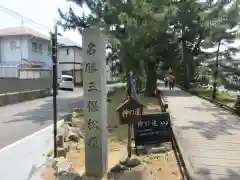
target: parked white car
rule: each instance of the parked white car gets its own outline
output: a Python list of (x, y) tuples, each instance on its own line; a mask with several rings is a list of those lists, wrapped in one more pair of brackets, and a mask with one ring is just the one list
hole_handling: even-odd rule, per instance
[(74, 80), (72, 76), (66, 75), (61, 75), (61, 77), (59, 81), (59, 89), (67, 89), (73, 91), (74, 87)]

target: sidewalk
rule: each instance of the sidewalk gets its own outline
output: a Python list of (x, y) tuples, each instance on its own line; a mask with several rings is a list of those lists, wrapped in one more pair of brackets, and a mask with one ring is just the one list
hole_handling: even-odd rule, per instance
[(5, 180), (41, 180), (40, 171), (41, 166), (46, 162), (46, 156), (49, 150), (51, 150), (53, 146), (53, 125), (46, 128), (16, 142), (7, 147), (0, 150), (0, 179)]
[(183, 155), (183, 158), (190, 176), (194, 180), (240, 180), (240, 118), (221, 108), (207, 101), (192, 95), (177, 88), (170, 90), (164, 87), (164, 83), (160, 83), (159, 88), (162, 92), (165, 100), (168, 105), (173, 125), (173, 129), (181, 151)]

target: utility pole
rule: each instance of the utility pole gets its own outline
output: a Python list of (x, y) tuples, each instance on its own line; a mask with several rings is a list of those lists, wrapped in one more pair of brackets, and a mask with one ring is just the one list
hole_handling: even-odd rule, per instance
[(51, 32), (52, 51), (52, 66), (53, 64), (52, 71), (52, 80), (53, 86), (52, 84), (53, 92), (53, 115), (54, 133), (54, 158), (58, 157), (57, 156), (57, 139), (56, 141), (57, 133), (57, 99), (57, 62), (58, 64), (57, 59), (57, 26), (55, 23), (54, 32), (54, 33)]

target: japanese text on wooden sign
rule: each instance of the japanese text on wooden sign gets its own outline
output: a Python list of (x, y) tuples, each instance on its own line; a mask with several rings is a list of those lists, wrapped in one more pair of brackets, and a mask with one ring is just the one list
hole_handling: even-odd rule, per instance
[(134, 130), (135, 142), (136, 146), (150, 144), (155, 144), (163, 142), (171, 141), (172, 135), (169, 113), (165, 112), (164, 113), (154, 114), (148, 114), (142, 115), (142, 119), (134, 124)]
[(119, 113), (120, 124), (131, 124), (135, 122), (140, 120), (141, 118), (142, 113), (143, 109), (143, 105), (133, 98), (129, 98), (131, 99), (128, 99), (120, 105), (117, 109), (117, 110)]

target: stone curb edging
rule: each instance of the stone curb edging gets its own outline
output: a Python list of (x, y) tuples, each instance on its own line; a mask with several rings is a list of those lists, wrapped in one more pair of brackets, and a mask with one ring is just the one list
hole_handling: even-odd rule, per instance
[[(201, 178), (198, 178), (194, 173), (194, 171), (188, 156), (182, 152), (184, 152), (184, 149), (181, 143), (180, 137), (178, 136), (176, 128), (173, 124), (172, 126), (173, 138), (173, 142), (174, 142), (178, 151), (180, 158), (180, 159), (182, 163), (185, 174), (185, 180), (201, 180)], [(173, 118), (170, 114), (170, 118), (173, 119)]]
[(187, 90), (180, 86), (175, 86), (182, 90), (188, 93), (198, 97), (205, 100), (210, 102), (216, 105), (221, 108), (225, 109), (225, 110), (229, 111), (235, 115), (240, 116), (240, 113), (236, 112), (236, 111), (235, 109), (223, 104), (211, 99), (212, 98), (209, 98), (205, 96), (201, 96), (196, 93), (191, 92)]
[(45, 98), (43, 97), (51, 96), (51, 90), (49, 89), (44, 89), (40, 90), (39, 88), (39, 90), (29, 91), (20, 92), (5, 94), (0, 95), (0, 107), (12, 104), (16, 104), (22, 102), (29, 101), (27, 100), (32, 100), (40, 98)]
[[(171, 124), (171, 126), (173, 138), (172, 142), (173, 146), (177, 146), (175, 147), (177, 148), (173, 147), (174, 153), (178, 162), (180, 160), (178, 163), (180, 172), (181, 172), (181, 174), (185, 180), (200, 180), (199, 178), (195, 178), (194, 176), (194, 172), (192, 167), (190, 164), (188, 157), (188, 156), (184, 155), (186, 154), (181, 153), (185, 151), (184, 150), (180, 142), (180, 140), (177, 133), (176, 134), (176, 130), (171, 120), (173, 119), (173, 118), (170, 113), (168, 109), (168, 105), (167, 107), (161, 107), (161, 109), (165, 111), (162, 112), (169, 112)], [(159, 105), (162, 106), (164, 106), (168, 104), (164, 103), (164, 96), (161, 91), (160, 89), (156, 89), (156, 97), (159, 101)], [(181, 164), (184, 170), (185, 171), (182, 171), (181, 166)], [(179, 154), (179, 158), (177, 157), (177, 153)]]

